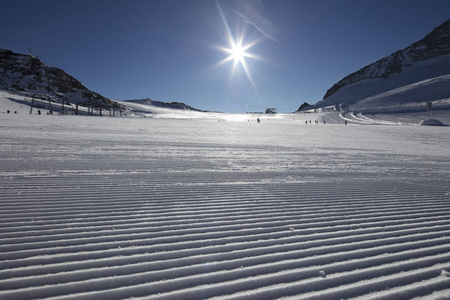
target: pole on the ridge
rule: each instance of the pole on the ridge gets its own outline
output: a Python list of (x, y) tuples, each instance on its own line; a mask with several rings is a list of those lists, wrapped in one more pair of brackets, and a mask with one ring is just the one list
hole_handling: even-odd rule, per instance
[(50, 111), (50, 114), (53, 114), (53, 109), (52, 108), (50, 96), (48, 99)]
[(427, 111), (427, 115), (430, 114), (428, 115), (432, 116), (432, 102), (430, 101), (429, 100), (426, 104)]
[(34, 95), (33, 93), (32, 99), (30, 111), (30, 114), (32, 114), (32, 112), (34, 101)]

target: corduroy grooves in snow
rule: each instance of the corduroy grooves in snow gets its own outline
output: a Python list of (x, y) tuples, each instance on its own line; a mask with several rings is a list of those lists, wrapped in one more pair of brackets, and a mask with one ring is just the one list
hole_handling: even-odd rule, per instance
[(450, 132), (448, 127), (326, 124), (306, 125), (301, 115), (237, 122), (202, 119), (161, 119), (31, 115), (23, 111), (7, 114), (2, 111), (0, 115), (0, 299), (364, 299), (448, 299), (450, 295)]

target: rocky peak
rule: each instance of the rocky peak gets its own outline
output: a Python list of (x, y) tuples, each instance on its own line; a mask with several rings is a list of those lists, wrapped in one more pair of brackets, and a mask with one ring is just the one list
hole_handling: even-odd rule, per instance
[(107, 108), (119, 106), (117, 103), (103, 96), (88, 89), (79, 81), (65, 72), (64, 70), (46, 65), (36, 56), (30, 53), (29, 55), (15, 53), (9, 50), (0, 49), (0, 89), (26, 92), (48, 97), (55, 101), (61, 103), (66, 102), (99, 108)]
[(331, 87), (326, 93), (323, 99), (324, 100), (336, 92), (343, 87), (359, 81), (367, 79), (386, 78), (403, 71), (405, 67), (411, 67), (414, 63), (450, 53), (450, 19), (445, 22), (436, 28), (429, 34), (421, 40), (402, 50), (400, 50), (369, 65), (364, 67), (358, 71), (347, 76)]

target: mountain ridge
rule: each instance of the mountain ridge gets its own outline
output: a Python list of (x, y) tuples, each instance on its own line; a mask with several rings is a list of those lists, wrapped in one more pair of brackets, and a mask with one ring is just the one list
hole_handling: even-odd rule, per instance
[[(404, 77), (402, 83), (406, 85), (431, 78), (449, 74), (450, 72), (447, 66), (450, 66), (450, 19), (437, 27), (422, 39), (401, 50), (396, 51), (390, 55), (376, 61), (345, 77), (328, 89), (322, 100), (318, 102), (315, 106), (320, 107), (344, 102), (349, 100), (345, 96), (351, 97), (350, 101), (358, 100), (358, 96), (353, 91), (339, 97), (335, 94), (341, 92), (345, 88), (365, 80), (385, 80), (393, 78), (396, 75), (404, 73), (413, 69), (421, 68), (428, 63), (438, 65), (444, 59), (445, 66), (440, 68), (433, 65), (433, 74), (416, 75), (409, 80)], [(375, 94), (366, 94), (362, 93), (359, 100), (364, 99), (364, 96), (372, 96)], [(389, 90), (388, 85), (384, 84), (386, 86), (384, 90), (380, 90), (377, 92), (385, 92)], [(400, 87), (396, 86), (392, 88)]]
[(193, 107), (182, 102), (173, 102), (175, 101), (170, 102), (166, 102), (149, 99), (133, 99), (129, 100), (125, 100), (121, 102), (128, 102), (141, 104), (145, 105), (154, 106), (165, 108), (178, 109), (185, 110), (189, 110), (201, 112), (206, 112), (206, 111), (199, 109)]
[(138, 100), (117, 101), (105, 97), (88, 89), (79, 81), (75, 78), (59, 68), (49, 66), (41, 62), (41, 60), (30, 52), (29, 55), (21, 54), (5, 49), (0, 49), (0, 89), (7, 91), (17, 91), (35, 95), (37, 97), (59, 103), (70, 104), (70, 103), (100, 109), (119, 109), (124, 113), (127, 109), (125, 103), (130, 102), (139, 103), (144, 105), (182, 110), (204, 111), (180, 102), (165, 102), (148, 99)]
[(4, 49), (0, 49), (0, 89), (8, 91), (16, 91), (30, 93), (40, 97), (47, 98), (57, 103), (74, 104), (91, 107), (98, 109), (118, 108), (123, 110), (123, 107), (118, 103), (86, 88), (81, 82), (61, 69), (44, 64), (39, 58), (31, 53), (28, 55), (16, 53), (10, 50)]

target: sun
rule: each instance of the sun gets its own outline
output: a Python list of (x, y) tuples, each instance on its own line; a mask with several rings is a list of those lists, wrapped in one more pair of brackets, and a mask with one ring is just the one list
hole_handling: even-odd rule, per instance
[(231, 48), (227, 49), (227, 52), (230, 54), (229, 59), (234, 60), (234, 61), (236, 65), (239, 61), (241, 64), (245, 62), (244, 61), (245, 57), (250, 57), (251, 55), (245, 51), (249, 48), (248, 44), (247, 46), (243, 46), (241, 42), (237, 43), (233, 43), (231, 44)]
[(246, 59), (258, 59), (258, 57), (248, 51), (252, 47), (256, 44), (256, 42), (250, 43), (244, 43), (244, 39), (242, 35), (239, 39), (235, 39), (231, 34), (228, 37), (228, 47), (219, 47), (217, 48), (229, 55), (221, 61), (218, 65), (221, 65), (227, 62), (232, 62), (232, 69), (231, 74), (234, 75), (238, 73), (239, 69), (243, 70), (253, 87), (256, 89), (256, 86), (250, 73), (249, 67)]
[(233, 61), (233, 73), (236, 72), (239, 65), (243, 69), (249, 79), (253, 85), (253, 81), (248, 68), (246, 58), (254, 59), (258, 57), (247, 51), (256, 43), (248, 43), (244, 44), (243, 40), (243, 36), (238, 39), (234, 39), (233, 36), (229, 35), (228, 38), (229, 47), (225, 48), (225, 47), (218, 48), (229, 55), (221, 62), (221, 64), (226, 62)]
[(252, 54), (247, 51), (247, 50), (253, 46), (252, 44), (243, 44), (243, 40), (241, 39), (240, 38), (237, 42), (230, 36), (228, 39), (229, 43), (229, 47), (227, 48), (220, 48), (226, 53), (230, 55), (224, 59), (226, 60), (223, 61), (233, 61), (234, 63), (234, 70), (239, 64), (245, 69), (247, 68), (246, 63), (246, 58), (256, 58)]
[(219, 66), (228, 62), (233, 61), (231, 74), (232, 76), (238, 74), (240, 70), (243, 70), (254, 89), (257, 90), (255, 83), (250, 73), (249, 67), (247, 61), (251, 59), (259, 59), (259, 57), (249, 52), (248, 50), (257, 44), (259, 40), (246, 41), (245, 36), (245, 32), (244, 28), (240, 33), (234, 35), (232, 34), (227, 21), (220, 5), (218, 1), (216, 1), (219, 13), (222, 19), (225, 30), (225, 36), (228, 42), (228, 47), (215, 47), (229, 55), (218, 63)]

